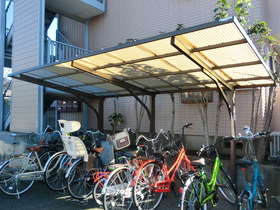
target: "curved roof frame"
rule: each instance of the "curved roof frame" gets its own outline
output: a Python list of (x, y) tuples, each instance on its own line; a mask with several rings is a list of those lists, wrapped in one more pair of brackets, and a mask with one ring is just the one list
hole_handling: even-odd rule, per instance
[(87, 98), (98, 98), (128, 96), (132, 92), (136, 95), (151, 95), (169, 93), (195, 91), (216, 90), (246, 88), (275, 85), (271, 71), (264, 61), (240, 24), (235, 17), (212, 22), (168, 33), (110, 48), (93, 52), (70, 60), (66, 60), (13, 73), (10, 76), (14, 78), (56, 89)]

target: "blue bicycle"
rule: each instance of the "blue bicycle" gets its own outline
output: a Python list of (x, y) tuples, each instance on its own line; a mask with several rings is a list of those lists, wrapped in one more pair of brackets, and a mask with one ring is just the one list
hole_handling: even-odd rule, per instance
[[(268, 189), (264, 186), (264, 183), (262, 177), (259, 173), (258, 162), (256, 157), (254, 148), (253, 141), (257, 136), (264, 136), (270, 134), (270, 132), (265, 132), (253, 134), (248, 126), (245, 126), (243, 130), (245, 131), (246, 135), (244, 136), (240, 136), (233, 140), (242, 139), (246, 139), (247, 141), (246, 148), (245, 152), (246, 152), (247, 159), (243, 159), (239, 160), (236, 161), (236, 164), (241, 166), (244, 173), (244, 175), (246, 183), (245, 189), (242, 190), (238, 198), (238, 209), (241, 210), (246, 210), (257, 209), (259, 205), (263, 208), (266, 208), (268, 205), (267, 199), (267, 195), (266, 193)], [(253, 180), (251, 184), (249, 181), (248, 176), (246, 168), (251, 165), (253, 165)]]

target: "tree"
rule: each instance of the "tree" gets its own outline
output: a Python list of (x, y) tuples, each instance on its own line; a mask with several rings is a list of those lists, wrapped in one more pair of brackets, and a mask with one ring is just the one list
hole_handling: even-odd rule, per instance
[[(138, 108), (138, 103), (136, 99), (135, 102), (135, 108), (136, 124), (136, 132), (138, 137), (141, 128), (141, 124), (144, 114), (145, 110), (143, 106), (140, 106), (139, 110)], [(147, 95), (143, 95), (141, 100), (146, 104), (148, 96)]]
[(112, 98), (112, 99), (114, 106), (114, 113), (111, 114), (108, 118), (108, 120), (110, 123), (111, 124), (113, 133), (117, 132), (116, 131), (116, 129), (118, 125), (123, 123), (124, 122), (123, 117), (121, 113), (118, 113), (118, 98)]

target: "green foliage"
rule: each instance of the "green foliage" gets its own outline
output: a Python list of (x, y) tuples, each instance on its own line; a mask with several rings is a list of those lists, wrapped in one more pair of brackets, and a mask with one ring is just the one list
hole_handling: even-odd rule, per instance
[(177, 24), (177, 26), (176, 30), (180, 30), (185, 28), (184, 27), (183, 25), (185, 24)]
[(213, 18), (216, 20), (218, 20), (228, 17), (228, 12), (231, 7), (231, 3), (230, 5), (229, 0), (218, 0), (216, 4), (216, 6), (219, 6), (213, 10), (215, 14)]
[(124, 43), (118, 43), (118, 45), (123, 45), (124, 44), (134, 42), (138, 40), (136, 39), (129, 38), (125, 40), (127, 41)]
[(251, 5), (251, 0), (239, 0), (236, 2), (235, 9), (235, 14), (239, 21), (243, 26), (244, 27), (246, 27), (247, 26), (249, 11), (250, 8), (254, 6)]
[[(274, 37), (270, 35), (272, 30), (268, 27), (266, 22), (264, 21), (257, 21), (256, 23), (248, 28), (248, 32), (247, 32), (252, 38), (262, 46), (265, 46), (268, 42), (269, 47), (276, 46), (274, 45), (279, 45), (279, 40), (278, 40)], [(277, 54), (277, 53), (270, 48), (268, 56), (278, 55)], [(263, 59), (267, 59), (266, 55)]]
[[(269, 47), (269, 52), (268, 56), (271, 56), (276, 55), (278, 54), (272, 50), (271, 46), (279, 45), (279, 41), (277, 39), (270, 35), (271, 31), (271, 29), (267, 27), (267, 23), (264, 21), (258, 21), (253, 25), (248, 27), (248, 31), (247, 32), (251, 37), (254, 42), (258, 42), (262, 47), (267, 45), (268, 43)], [(244, 28), (247, 28), (247, 25), (249, 13), (249, 9), (253, 7), (251, 4), (251, 0), (237, 0), (236, 4), (235, 5), (235, 15), (241, 24)], [(217, 0), (216, 4), (218, 7), (214, 9), (214, 19), (217, 20), (228, 17), (228, 13), (230, 8), (231, 8), (231, 3), (230, 5), (229, 0)], [(264, 57), (265, 60), (268, 57)]]
[(109, 121), (111, 126), (112, 126), (113, 133), (115, 133), (116, 129), (116, 127), (124, 122), (123, 117), (121, 113), (117, 113), (115, 112), (108, 117), (108, 121)]

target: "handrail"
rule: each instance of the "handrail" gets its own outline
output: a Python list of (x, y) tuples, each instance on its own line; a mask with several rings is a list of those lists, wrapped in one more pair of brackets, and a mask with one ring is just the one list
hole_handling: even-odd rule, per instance
[(58, 36), (57, 40), (60, 40), (60, 36), (63, 40), (65, 40), (65, 42), (62, 42), (68, 44), (73, 46), (73, 45), (62, 33), (58, 30), (56, 30), (57, 37), (58, 35), (59, 37)]
[(46, 42), (45, 63), (51, 63), (56, 62), (60, 60), (64, 60), (72, 58), (89, 53), (93, 52), (92, 51), (74, 46), (72, 45), (57, 41), (54, 41), (49, 38), (47, 38)]
[(6, 24), (5, 22), (6, 26), (5, 26), (6, 28), (6, 35), (7, 35), (12, 27), (13, 23), (13, 8), (14, 10), (13, 3), (14, 3), (13, 0), (10, 0), (8, 4), (7, 3), (5, 11), (6, 19)]

